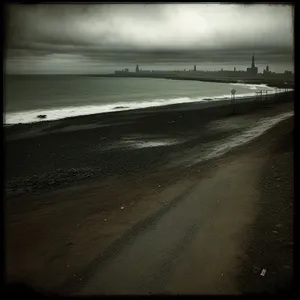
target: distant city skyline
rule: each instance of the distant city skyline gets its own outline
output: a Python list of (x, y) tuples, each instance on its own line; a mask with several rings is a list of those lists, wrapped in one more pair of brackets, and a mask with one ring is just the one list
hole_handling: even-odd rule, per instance
[[(129, 70), (134, 71), (135, 69), (136, 63), (128, 64), (110, 64), (106, 65), (93, 63), (89, 65), (89, 64), (82, 64), (82, 68), (87, 65), (90, 67), (84, 70), (75, 68), (71, 65), (65, 67), (59, 70), (59, 64), (58, 62), (52, 65), (54, 66), (48, 68), (47, 72), (43, 72), (43, 68), (38, 68), (34, 70), (27, 68), (27, 64), (21, 65), (23, 64), (19, 63), (16, 69), (12, 64), (8, 74), (77, 74), (105, 74), (112, 73), (116, 70), (120, 70), (128, 68)], [(180, 63), (160, 64), (156, 63), (150, 64), (144, 63), (138, 65), (143, 69), (169, 70), (180, 69), (190, 69), (196, 64), (198, 70), (209, 71), (218, 71), (223, 68), (223, 69), (232, 70), (235, 66), (237, 71), (245, 70), (250, 65), (246, 63), (237, 63), (234, 65), (230, 64), (230, 62), (226, 62), (220, 63), (216, 62), (214, 63), (196, 63), (192, 64)], [(283, 72), (287, 70), (294, 72), (294, 65), (286, 63), (276, 63), (272, 64), (267, 62), (263, 63), (256, 63), (259, 73), (262, 73), (264, 68), (268, 65), (273, 72), (279, 73)]]
[[(184, 64), (178, 65), (174, 64), (166, 65), (159, 65), (155, 64), (151, 65), (142, 64), (138, 64), (140, 70), (157, 70), (161, 71), (165, 70), (169, 71), (176, 70), (193, 70), (195, 65), (197, 71), (219, 71), (223, 69), (225, 71), (235, 71), (237, 72), (242, 71), (246, 72), (249, 67), (249, 64), (240, 64), (232, 65), (228, 62), (223, 64), (216, 63), (212, 63), (188, 65)], [(258, 69), (258, 73), (262, 73), (268, 67), (271, 72), (281, 73), (287, 70), (294, 72), (294, 66), (286, 64), (275, 64), (273, 67), (272, 64), (265, 63), (265, 64), (261, 63), (259, 64), (255, 63), (255, 65)], [(131, 66), (126, 65), (125, 67), (114, 70), (123, 70), (127, 69), (131, 72), (135, 72), (136, 66), (132, 64)]]
[(159, 70), (152, 68), (147, 69), (141, 68), (139, 64), (136, 65), (135, 70), (131, 70), (127, 68), (120, 70), (115, 70), (114, 76), (137, 77), (151, 77), (157, 78), (166, 76), (172, 78), (180, 78), (184, 79), (189, 78), (195, 78), (208, 80), (244, 80), (263, 79), (267, 80), (274, 79), (286, 80), (288, 81), (293, 80), (293, 71), (286, 69), (281, 72), (274, 72), (267, 64), (261, 73), (256, 65), (255, 56), (253, 52), (251, 59), (251, 63), (246, 69), (238, 70), (235, 66), (228, 69), (222, 68), (218, 70), (210, 71), (197, 68), (196, 64), (191, 68), (183, 68), (167, 70)]

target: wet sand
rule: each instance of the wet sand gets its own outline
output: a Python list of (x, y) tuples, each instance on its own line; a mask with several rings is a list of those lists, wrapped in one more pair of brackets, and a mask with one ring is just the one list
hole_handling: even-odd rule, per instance
[[(10, 280), (22, 279), (34, 286), (67, 293), (88, 293), (123, 292), (136, 293), (237, 293), (241, 291), (235, 278), (239, 264), (237, 257), (246, 251), (249, 225), (255, 222), (260, 202), (262, 185), (259, 181), (264, 171), (263, 163), (272, 155), (273, 142), (280, 140), (281, 136), (274, 128), (247, 146), (239, 147), (223, 157), (195, 163), (188, 167), (181, 164), (172, 164), (183, 158), (194, 158), (195, 152), (202, 151), (203, 145), (235, 135), (259, 120), (292, 110), (292, 102), (268, 103), (264, 109), (258, 109), (258, 103), (240, 105), (235, 116), (230, 115), (231, 109), (227, 107), (202, 110), (184, 108), (146, 110), (142, 113), (129, 112), (76, 118), (76, 127), (73, 119), (14, 127), (7, 129), (6, 173), (10, 192), (6, 198), (6, 233), (7, 273)], [(138, 261), (145, 263), (144, 276), (138, 276), (131, 266)], [(229, 261), (233, 269), (223, 282), (216, 274), (230, 270)], [(118, 271), (113, 265), (118, 258), (124, 261), (123, 269)], [(155, 143), (164, 142), (168, 145), (153, 147), (140, 147), (150, 142)], [(291, 123), (283, 123), (283, 132), (291, 130)], [(107, 268), (109, 276), (103, 278), (102, 264)], [(211, 278), (200, 284), (192, 278)], [(16, 193), (15, 181), (19, 189), (22, 183), (26, 188)], [(161, 227), (158, 235), (150, 228)], [(189, 274), (188, 279), (183, 281), (183, 274)], [(213, 267), (203, 266), (210, 261)], [(129, 269), (125, 269), (128, 262), (132, 262)], [(224, 257), (223, 263), (217, 257)], [(192, 195), (187, 196), (189, 188)], [(196, 268), (191, 268), (194, 261)], [(114, 285), (109, 279), (114, 278)], [(100, 127), (105, 123), (111, 125)], [(163, 255), (157, 259), (162, 250)], [(148, 245), (144, 240), (152, 242)]]

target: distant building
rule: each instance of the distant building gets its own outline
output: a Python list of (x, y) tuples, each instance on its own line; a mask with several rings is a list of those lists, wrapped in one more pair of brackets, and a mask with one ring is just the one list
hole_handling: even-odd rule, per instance
[(258, 74), (258, 69), (255, 65), (255, 58), (253, 53), (252, 60), (251, 68), (247, 68), (247, 71), (248, 75), (254, 76)]
[(270, 70), (268, 65), (267, 65), (265, 70), (263, 72), (264, 75), (271, 75), (272, 73)]
[(137, 63), (135, 70), (130, 71), (128, 68), (121, 70), (114, 71), (116, 75), (125, 76), (146, 77), (150, 74), (156, 76), (168, 75), (173, 76), (174, 74), (179, 75), (187, 75), (189, 71), (189, 76), (194, 76), (208, 78), (219, 78), (223, 79), (224, 78), (238, 80), (252, 79), (265, 76), (268, 78), (278, 78), (278, 80), (283, 79), (287, 80), (292, 80), (294, 75), (292, 71), (287, 70), (281, 73), (276, 73), (271, 71), (268, 65), (266, 67), (263, 71), (262, 74), (258, 74), (258, 69), (255, 64), (255, 58), (253, 53), (252, 59), (251, 66), (245, 70), (239, 70), (235, 67), (228, 69), (224, 69), (222, 68), (214, 71), (202, 70), (197, 70), (197, 66), (193, 65), (192, 69), (170, 70), (142, 70)]

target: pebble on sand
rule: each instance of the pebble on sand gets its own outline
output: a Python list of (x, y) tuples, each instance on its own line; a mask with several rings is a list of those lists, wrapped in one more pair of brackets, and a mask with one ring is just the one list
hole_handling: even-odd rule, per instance
[(262, 269), (260, 276), (261, 274), (261, 276), (265, 276), (267, 271), (266, 269)]

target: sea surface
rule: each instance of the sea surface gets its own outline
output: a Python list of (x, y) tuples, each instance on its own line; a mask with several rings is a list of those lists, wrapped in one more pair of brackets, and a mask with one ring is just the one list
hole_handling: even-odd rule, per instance
[(264, 85), (216, 83), (195, 81), (139, 78), (114, 78), (79, 76), (25, 75), (7, 75), (4, 79), (4, 125), (23, 123), (29, 123), (41, 121), (37, 115), (47, 115), (46, 120), (53, 120), (76, 116), (117, 111), (192, 102), (201, 102), (227, 100), (231, 97), (231, 89), (236, 89), (236, 98), (244, 98), (255, 95), (258, 90), (268, 91), (268, 94), (275, 93), (275, 89)]

